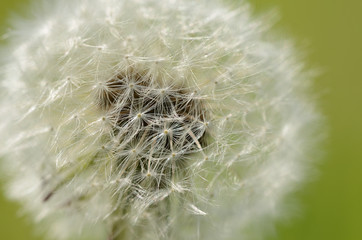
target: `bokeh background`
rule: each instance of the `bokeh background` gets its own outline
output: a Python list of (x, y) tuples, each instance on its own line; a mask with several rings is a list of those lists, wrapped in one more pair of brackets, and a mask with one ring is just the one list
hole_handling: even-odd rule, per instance
[[(266, 239), (273, 240), (357, 240), (362, 239), (362, 71), (362, 0), (249, 0), (256, 16), (275, 8), (279, 13), (280, 18), (275, 30), (295, 39), (296, 45), (308, 50), (306, 61), (309, 66), (323, 71), (316, 79), (313, 90), (319, 97), (318, 104), (325, 117), (328, 131), (328, 136), (322, 148), (324, 156), (318, 167), (319, 172), (317, 178), (303, 187), (294, 197), (299, 203), (299, 210), (293, 219), (282, 221), (276, 224), (275, 233)], [(34, 235), (31, 225), (25, 218), (19, 216), (19, 206), (6, 200), (1, 192), (0, 197), (0, 239), (19, 240), (43, 240)], [(26, 7), (30, 0), (0, 0), (0, 34), (5, 33), (7, 26), (7, 19), (15, 13), (20, 15), (26, 11)], [(233, 0), (236, 5), (238, 0)]]

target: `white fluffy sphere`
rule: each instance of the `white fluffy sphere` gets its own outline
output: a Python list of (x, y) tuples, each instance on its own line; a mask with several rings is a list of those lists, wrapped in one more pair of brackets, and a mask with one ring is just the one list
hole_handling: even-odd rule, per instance
[(13, 30), (9, 32), (9, 54), (3, 56), (4, 66), (1, 73), (0, 122), (0, 155), (10, 197), (23, 203), (24, 208), (52, 238), (61, 239), (79, 238), (96, 239), (249, 239), (283, 213), (282, 201), (303, 177), (309, 161), (308, 155), (317, 118), (306, 94), (310, 76), (305, 73), (290, 44), (286, 41), (275, 41), (267, 38), (265, 22), (253, 19), (246, 3), (240, 9), (232, 10), (216, 0), (201, 1), (181, 0), (104, 0), (56, 1), (43, 1), (32, 19), (15, 21)]

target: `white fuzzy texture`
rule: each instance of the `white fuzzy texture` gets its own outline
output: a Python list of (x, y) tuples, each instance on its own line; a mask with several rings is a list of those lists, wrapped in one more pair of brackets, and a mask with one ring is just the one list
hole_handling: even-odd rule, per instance
[(150, 0), (85, 0), (77, 1), (45, 1), (32, 20), (19, 20), (9, 34), (11, 54), (2, 57), (6, 62), (2, 72), (0, 106), (0, 154), (3, 172), (6, 176), (9, 196), (23, 203), (25, 211), (31, 214), (48, 233), (51, 239), (244, 239), (253, 238), (274, 220), (284, 214), (283, 200), (305, 176), (316, 116), (306, 96), (309, 80), (289, 43), (266, 40), (265, 22), (253, 20), (246, 4), (234, 12), (215, 0), (202, 1)]

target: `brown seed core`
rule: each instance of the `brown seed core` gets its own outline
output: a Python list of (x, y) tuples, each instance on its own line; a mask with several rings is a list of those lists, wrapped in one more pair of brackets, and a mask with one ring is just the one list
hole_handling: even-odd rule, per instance
[[(106, 82), (104, 89), (100, 92), (98, 101), (101, 109), (107, 112), (113, 128), (113, 134), (116, 138), (118, 146), (114, 146), (119, 151), (120, 169), (126, 169), (130, 168), (129, 164), (135, 164), (139, 172), (145, 172), (145, 176), (149, 176), (150, 168), (159, 176), (158, 187), (166, 183), (160, 178), (168, 178), (173, 175), (176, 167), (185, 164), (186, 156), (199, 151), (203, 151), (203, 147), (206, 145), (205, 138), (206, 128), (207, 124), (205, 123), (206, 115), (202, 99), (193, 91), (185, 88), (167, 87), (163, 87), (149, 75), (141, 72), (130, 71), (128, 72), (119, 74)], [(127, 152), (131, 152), (138, 157), (136, 163), (130, 163), (125, 161)], [(174, 167), (164, 167), (172, 165)]]

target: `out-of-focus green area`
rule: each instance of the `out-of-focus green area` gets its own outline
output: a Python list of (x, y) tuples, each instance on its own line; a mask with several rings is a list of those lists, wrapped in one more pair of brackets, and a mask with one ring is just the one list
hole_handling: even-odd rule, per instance
[[(309, 66), (323, 69), (324, 73), (316, 79), (314, 92), (320, 95), (319, 105), (327, 120), (329, 135), (324, 148), (325, 157), (319, 168), (320, 173), (318, 179), (304, 187), (296, 196), (300, 203), (299, 216), (290, 221), (277, 224), (275, 236), (271, 236), (269, 240), (355, 240), (362, 239), (362, 72), (362, 0), (357, 0), (249, 0), (258, 15), (266, 10), (278, 8), (281, 18), (277, 26), (278, 30), (283, 29), (301, 45), (308, 43), (308, 56), (306, 60)], [(23, 218), (16, 217), (19, 210), (17, 204), (7, 202), (1, 194), (0, 201), (0, 239), (31, 240), (40, 239), (32, 235), (33, 231), (30, 224)], [(20, 13), (25, 11), (24, 6), (30, 0), (0, 0), (0, 29), (2, 34), (6, 28), (6, 19), (14, 12)]]

